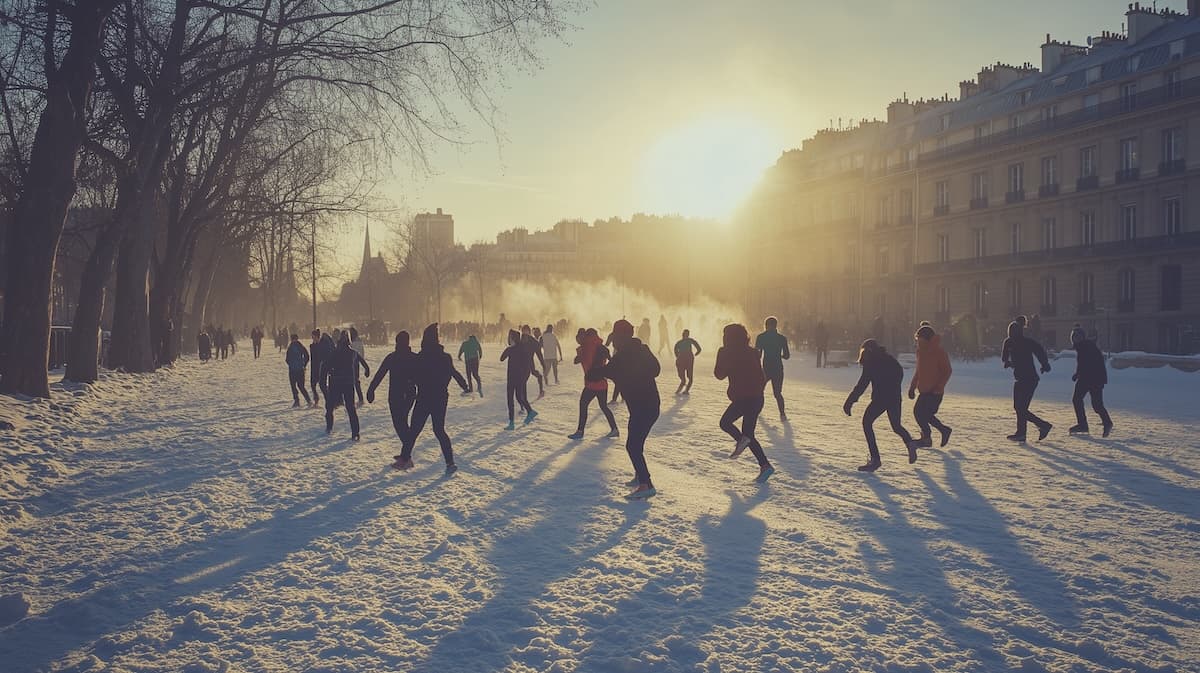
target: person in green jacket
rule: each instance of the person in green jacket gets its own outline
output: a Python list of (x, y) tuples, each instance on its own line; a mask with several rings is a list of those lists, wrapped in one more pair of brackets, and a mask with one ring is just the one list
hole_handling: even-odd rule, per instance
[(476, 390), (482, 398), (482, 385), (479, 370), (480, 360), (482, 356), (482, 346), (475, 335), (471, 335), (461, 345), (458, 354), (458, 358), (465, 361), (466, 376), (468, 387), (463, 395), (468, 395)]

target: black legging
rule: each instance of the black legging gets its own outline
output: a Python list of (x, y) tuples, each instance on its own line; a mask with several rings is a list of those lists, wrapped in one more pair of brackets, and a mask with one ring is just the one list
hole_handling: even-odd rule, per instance
[(423, 430), (427, 420), (431, 421), (433, 431), (439, 442), (445, 463), (448, 467), (454, 464), (451, 441), (445, 430), (445, 423), (448, 401), (448, 397), (439, 397), (431, 399), (418, 397), (415, 402), (412, 418), (412, 423), (408, 441), (403, 447), (401, 453), (401, 461), (411, 460), (411, 455), (416, 441)]
[(614, 416), (607, 403), (607, 390), (603, 389), (597, 390), (586, 388), (581, 393), (579, 404), (579, 417), (577, 431), (578, 434), (582, 434), (588, 419), (588, 409), (592, 400), (596, 400), (609, 425), (611, 430), (616, 430), (617, 427)]
[(479, 370), (480, 360), (477, 358), (465, 360), (466, 377), (468, 385), (468, 391), (477, 390), (480, 392), (482, 391), (482, 385)]
[(784, 376), (782, 368), (775, 371), (765, 371), (766, 375), (771, 384), (774, 397), (777, 403), (780, 415), (783, 416), (785, 413), (784, 399), (782, 393), (782, 387)]
[(364, 399), (362, 387), (361, 383), (361, 379), (357, 378), (356, 379), (354, 384), (354, 388), (357, 395), (358, 402), (360, 405), (364, 403)]
[(913, 409), (914, 417), (921, 431), (921, 438), (928, 439), (931, 435), (931, 426), (944, 433), (948, 428), (936, 416), (943, 399), (943, 395), (938, 393), (921, 393), (915, 403)]
[(639, 484), (652, 485), (650, 474), (644, 456), (644, 445), (651, 429), (659, 417), (660, 407), (656, 404), (652, 406), (630, 406), (628, 419), (626, 448), (635, 472)]
[(391, 417), (395, 431), (402, 444), (409, 436), (411, 432), (409, 419), (415, 402), (415, 397), (408, 395), (403, 395), (393, 396), (389, 395), (389, 408)]
[(532, 408), (528, 400), (527, 389), (527, 385), (528, 377), (517, 381), (507, 381), (506, 393), (508, 412), (508, 416), (511, 423), (514, 419), (514, 396), (521, 409), (527, 413), (531, 412)]
[(304, 381), (305, 373), (305, 369), (289, 369), (289, 382), (294, 401), (298, 405), (301, 393), (307, 403), (311, 403)]
[(312, 398), (315, 402), (320, 400), (318, 393), (318, 388), (320, 376), (320, 366), (314, 363), (310, 369), (310, 383), (312, 391)]
[(1039, 383), (1039, 379), (1014, 381), (1013, 392), (1014, 409), (1017, 416), (1017, 428), (1016, 435), (1025, 437), (1027, 430), (1027, 423), (1032, 423), (1040, 428), (1045, 427), (1048, 423), (1034, 414), (1029, 408)]
[(544, 382), (543, 375), (535, 368), (531, 368), (531, 375), (537, 380), (539, 389), (539, 393), (544, 393)]
[(1076, 415), (1078, 425), (1086, 427), (1088, 423), (1084, 410), (1083, 400), (1085, 396), (1090, 394), (1092, 407), (1095, 412), (1099, 415), (1105, 427), (1111, 426), (1112, 422), (1103, 401), (1103, 392), (1104, 384), (1091, 385), (1076, 381), (1072, 400)]
[[(756, 423), (765, 403), (765, 397), (761, 394), (754, 397), (741, 399), (732, 401), (719, 421), (719, 426), (737, 442), (744, 436), (750, 440), (749, 447), (761, 468), (769, 464), (761, 445), (755, 436)], [(740, 432), (733, 422), (738, 418), (742, 418), (742, 427)]]
[(901, 400), (897, 398), (890, 401), (872, 400), (865, 410), (862, 422), (864, 432), (872, 461), (877, 463), (881, 460), (872, 423), (879, 417), (886, 412), (892, 430), (905, 441), (906, 446), (913, 441), (910, 433), (901, 425)]
[(355, 408), (354, 399), (355, 392), (353, 383), (338, 383), (329, 385), (326, 396), (326, 428), (327, 432), (331, 431), (333, 426), (333, 412), (337, 404), (342, 403), (346, 408), (353, 436), (358, 436), (360, 432), (359, 418)]
[(677, 361), (677, 371), (680, 381), (679, 390), (690, 390), (693, 383), (694, 359)]

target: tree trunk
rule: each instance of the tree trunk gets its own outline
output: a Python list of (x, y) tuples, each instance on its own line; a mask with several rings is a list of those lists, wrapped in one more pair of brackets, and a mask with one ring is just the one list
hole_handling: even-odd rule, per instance
[[(51, 292), (57, 250), (68, 210), (76, 190), (75, 175), (79, 151), (85, 135), (86, 111), (94, 79), (96, 59), (100, 47), (102, 27), (116, 0), (78, 3), (69, 10), (71, 17), (70, 42), (58, 68), (48, 63), (46, 105), (40, 117), (30, 153), (29, 168), (9, 226), (5, 312), (0, 342), (6, 345), (0, 360), (0, 391), (49, 398), (48, 369)], [(47, 11), (58, 11), (53, 5)]]
[(153, 350), (149, 311), (149, 274), (152, 251), (153, 223), (155, 216), (148, 207), (141, 213), (122, 241), (117, 269), (117, 279), (113, 326), (109, 354), (110, 366), (130, 372), (149, 372), (154, 370)]
[(117, 226), (108, 226), (101, 232), (83, 270), (74, 321), (69, 340), (65, 378), (72, 381), (90, 383), (98, 380), (98, 364), (101, 341), (100, 330), (105, 302), (106, 288), (118, 253), (119, 231)]
[(209, 253), (208, 258), (199, 275), (199, 281), (192, 302), (192, 311), (195, 329), (197, 334), (203, 329), (207, 319), (207, 305), (212, 284), (219, 261), (219, 247), (214, 247), (213, 251)]

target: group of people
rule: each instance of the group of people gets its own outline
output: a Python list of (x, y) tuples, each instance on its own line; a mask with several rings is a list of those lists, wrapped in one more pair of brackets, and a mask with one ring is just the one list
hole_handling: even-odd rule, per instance
[(207, 362), (211, 359), (226, 359), (232, 354), (236, 355), (236, 340), (232, 329), (210, 326), (201, 330), (197, 337), (198, 356), (201, 362)]

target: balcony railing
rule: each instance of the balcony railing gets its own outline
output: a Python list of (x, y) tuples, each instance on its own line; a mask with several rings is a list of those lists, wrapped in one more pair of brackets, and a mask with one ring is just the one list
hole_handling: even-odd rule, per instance
[(1165, 176), (1181, 174), (1186, 171), (1186, 159), (1174, 159), (1176, 160), (1165, 161), (1160, 163), (1158, 169), (1159, 176)]
[(1059, 183), (1053, 183), (1039, 186), (1039, 198), (1045, 198), (1057, 196), (1059, 193)]
[(1130, 114), (1136, 114), (1154, 107), (1200, 96), (1200, 77), (1195, 77), (1164, 86), (1137, 92), (1136, 96), (1109, 101), (1049, 118), (1027, 123), (1018, 127), (950, 145), (920, 154), (918, 163), (930, 163), (981, 150), (989, 150), (1021, 142), (1073, 128)]
[(1120, 184), (1136, 181), (1140, 179), (1140, 168), (1135, 167), (1118, 170), (1115, 175), (1115, 183)]
[(988, 207), (988, 199), (986, 196), (982, 197), (971, 198), (969, 206), (971, 210), (975, 210), (984, 209)]
[(977, 258), (968, 258), (921, 264), (916, 266), (917, 275), (924, 275), (993, 270), (1078, 260), (1097, 259), (1123, 255), (1153, 253), (1169, 250), (1200, 249), (1200, 231), (1192, 231), (1176, 235), (1139, 238), (1133, 240), (1115, 241), (1083, 246), (1062, 247), (1053, 249), (1000, 254)]
[(1025, 193), (1023, 189), (1018, 191), (1011, 191), (1006, 193), (1005, 198), (1005, 202), (1009, 204), (1023, 202), (1025, 199)]
[(949, 204), (942, 204), (934, 206), (933, 216), (943, 216), (948, 214), (950, 209)]
[(1092, 175), (1081, 177), (1077, 179), (1076, 188), (1077, 191), (1084, 191), (1096, 189), (1099, 187), (1099, 175)]
[(1039, 314), (1042, 316), (1051, 317), (1057, 316), (1057, 304), (1044, 304), (1040, 306)]

